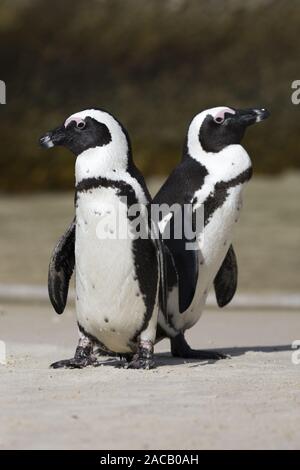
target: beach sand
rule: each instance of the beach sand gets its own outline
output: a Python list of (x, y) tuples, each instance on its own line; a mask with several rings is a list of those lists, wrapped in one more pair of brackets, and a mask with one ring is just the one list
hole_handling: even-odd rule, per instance
[(46, 303), (2, 303), (0, 310), (1, 331), (0, 339), (6, 343), (7, 365), (0, 365), (1, 416), (0, 421), (0, 449), (193, 449), (300, 449), (300, 366), (292, 363), (291, 342), (300, 338), (300, 314), (281, 310), (269, 311), (208, 310), (187, 335), (192, 346), (226, 351), (232, 355), (232, 359), (215, 362), (178, 360), (169, 356), (169, 342), (165, 341), (156, 346), (157, 369), (147, 371), (125, 370), (117, 367), (117, 361), (103, 358), (103, 365), (79, 370), (51, 370), (48, 365), (55, 360), (71, 357), (74, 351), (77, 337), (75, 317), (71, 307), (59, 318)]

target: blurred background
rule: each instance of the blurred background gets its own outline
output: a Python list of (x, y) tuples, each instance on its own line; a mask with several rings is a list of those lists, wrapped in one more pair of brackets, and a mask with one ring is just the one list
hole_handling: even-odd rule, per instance
[[(300, 0), (0, 0), (0, 79), (6, 83), (6, 104), (0, 104), (0, 348), (1, 416), (0, 447), (14, 449), (116, 449), (116, 445), (124, 449), (191, 449), (195, 448), (286, 449), (299, 448), (299, 369), (291, 363), (291, 342), (300, 337), (300, 232), (300, 106), (292, 103), (292, 82), (300, 79)], [(225, 310), (216, 307), (213, 291), (209, 297), (207, 312), (198, 324), (187, 332), (188, 343), (194, 348), (223, 350), (233, 355), (232, 361), (209, 365), (206, 361), (188, 363), (162, 355), (158, 359), (160, 367), (152, 374), (131, 374), (109, 367), (53, 374), (47, 369), (50, 362), (73, 356), (77, 338), (73, 281), (64, 315), (56, 315), (48, 299), (47, 288), (48, 263), (54, 246), (74, 216), (74, 157), (66, 150), (58, 148), (46, 151), (38, 146), (38, 137), (60, 124), (72, 113), (90, 107), (104, 108), (116, 115), (128, 130), (132, 139), (134, 159), (146, 178), (153, 195), (180, 159), (187, 127), (193, 116), (203, 109), (222, 105), (236, 107), (267, 107), (272, 116), (262, 123), (249, 128), (243, 142), (253, 161), (254, 176), (246, 190), (241, 218), (235, 232), (234, 247), (238, 258), (239, 278), (237, 295)], [(169, 341), (164, 340), (155, 351), (170, 351)], [(7, 366), (1, 364), (5, 343), (7, 352)]]
[(0, 0), (0, 79), (5, 81), (7, 89), (7, 105), (0, 105), (0, 221), (0, 282), (3, 296), (8, 295), (8, 284), (45, 285), (50, 251), (73, 216), (74, 158), (61, 148), (46, 153), (36, 144), (40, 135), (63, 122), (69, 114), (88, 107), (101, 107), (110, 111), (120, 119), (131, 135), (135, 161), (145, 176), (153, 194), (180, 158), (186, 129), (194, 114), (205, 108), (220, 105), (239, 107), (261, 106), (270, 109), (272, 117), (261, 125), (250, 128), (243, 142), (253, 161), (255, 175), (247, 191), (242, 219), (236, 231), (236, 249), (240, 262), (240, 291), (299, 292), (300, 244), (300, 167), (299, 148), (300, 106), (291, 104), (292, 82), (300, 78), (299, 53), (300, 2), (290, 0), (53, 0)]

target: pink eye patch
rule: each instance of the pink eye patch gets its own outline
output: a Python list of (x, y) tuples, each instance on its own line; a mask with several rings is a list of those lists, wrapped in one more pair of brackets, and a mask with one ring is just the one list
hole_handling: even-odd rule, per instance
[(224, 121), (226, 113), (235, 114), (235, 111), (229, 108), (224, 108), (218, 112), (213, 118), (215, 122), (220, 123)]
[(77, 126), (82, 122), (84, 122), (81, 118), (77, 117), (70, 117), (65, 121), (64, 125), (65, 129), (71, 122), (75, 122)]

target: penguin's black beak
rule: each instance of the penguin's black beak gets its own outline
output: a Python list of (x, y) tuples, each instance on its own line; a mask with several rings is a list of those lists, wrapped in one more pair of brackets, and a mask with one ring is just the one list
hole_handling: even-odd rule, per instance
[(65, 128), (63, 127), (60, 127), (48, 132), (43, 136), (39, 139), (39, 144), (43, 147), (48, 149), (54, 147), (54, 146), (63, 145), (65, 141), (66, 135)]
[(250, 108), (248, 109), (244, 109), (236, 110), (235, 114), (232, 118), (238, 122), (240, 124), (244, 126), (248, 126), (254, 124), (263, 120), (269, 117), (270, 114), (268, 110), (264, 108)]
[(259, 122), (266, 119), (270, 116), (270, 112), (265, 108), (260, 108), (262, 109), (255, 109), (253, 110), (256, 115), (256, 122)]

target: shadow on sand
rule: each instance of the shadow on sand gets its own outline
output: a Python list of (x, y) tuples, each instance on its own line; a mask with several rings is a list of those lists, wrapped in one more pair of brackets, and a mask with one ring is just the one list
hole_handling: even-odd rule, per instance
[[(238, 356), (241, 356), (249, 352), (259, 352), (268, 353), (284, 351), (291, 351), (291, 345), (290, 344), (286, 345), (262, 346), (235, 347), (231, 348), (223, 348), (218, 350), (212, 349), (209, 351), (216, 352), (221, 352), (230, 356), (226, 361)], [(220, 361), (224, 361), (224, 359), (218, 360), (213, 359), (209, 360), (189, 359), (172, 357), (170, 353), (159, 353), (155, 355), (156, 361), (157, 366), (164, 366), (186, 364), (190, 363), (196, 365), (201, 365), (212, 364)]]
[[(291, 345), (290, 344), (286, 345), (262, 346), (235, 347), (233, 348), (224, 348), (218, 351), (222, 352), (228, 355), (232, 358), (243, 355), (249, 352), (257, 352), (268, 353), (286, 351), (291, 351)], [(175, 365), (190, 364), (194, 366), (212, 364), (221, 360), (209, 360), (189, 359), (173, 357), (170, 353), (164, 352), (166, 353), (159, 353), (155, 354), (156, 367), (169, 366)], [(122, 361), (116, 358), (103, 358), (103, 361), (101, 360), (93, 366), (111, 366), (119, 368), (122, 368)], [(211, 352), (215, 352), (218, 350), (213, 349), (212, 348)], [(230, 359), (225, 359), (225, 361), (230, 360)]]

